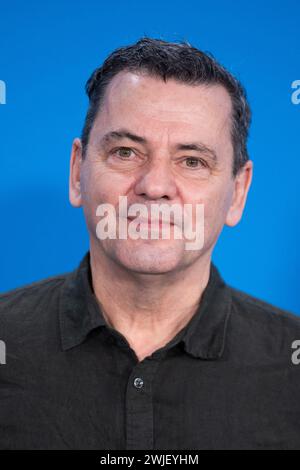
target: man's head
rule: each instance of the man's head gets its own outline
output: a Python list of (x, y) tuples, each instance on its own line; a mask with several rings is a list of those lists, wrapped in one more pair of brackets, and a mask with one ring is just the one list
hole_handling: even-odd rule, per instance
[[(242, 85), (210, 56), (192, 47), (188, 43), (177, 44), (146, 38), (129, 47), (118, 49), (109, 56), (101, 67), (93, 73), (86, 86), (90, 104), (81, 138), (74, 140), (71, 160), (70, 199), (74, 206), (83, 206), (91, 238), (91, 248), (100, 250), (116, 262), (129, 269), (141, 272), (166, 272), (182, 268), (196, 261), (201, 256), (209, 256), (224, 225), (236, 225), (241, 218), (252, 176), (252, 164), (247, 155), (247, 138), (251, 114)], [(129, 206), (134, 203), (155, 204), (204, 204), (205, 216), (205, 235), (204, 246), (201, 252), (187, 253), (182, 240), (97, 240), (95, 227), (97, 223), (96, 208), (100, 203), (110, 203), (117, 208), (119, 196), (127, 196)]]
[(232, 99), (231, 132), (234, 151), (233, 168), (233, 177), (248, 159), (247, 146), (248, 131), (251, 119), (251, 113), (244, 88), (241, 83), (209, 54), (201, 51), (186, 43), (171, 43), (160, 40), (146, 38), (140, 40), (134, 45), (120, 48), (114, 51), (104, 62), (102, 66), (95, 70), (87, 82), (86, 91), (89, 98), (89, 107), (81, 137), (84, 155), (88, 144), (89, 135), (97, 114), (101, 107), (107, 86), (118, 73), (125, 70), (133, 72), (144, 72), (150, 76), (166, 81), (170, 78), (187, 85), (209, 85), (218, 84), (226, 88)]

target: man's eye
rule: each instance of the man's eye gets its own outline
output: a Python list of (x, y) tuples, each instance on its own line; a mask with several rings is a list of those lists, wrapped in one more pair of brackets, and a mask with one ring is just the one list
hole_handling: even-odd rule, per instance
[(189, 157), (185, 159), (186, 165), (190, 168), (199, 168), (204, 166), (205, 167), (207, 166), (204, 161), (198, 158), (194, 157)]
[[(127, 159), (131, 156), (131, 152), (133, 152), (131, 148), (125, 147), (121, 147), (116, 149), (115, 150), (113, 153), (118, 155), (118, 156), (122, 158)], [(119, 154), (117, 153), (120, 152)]]

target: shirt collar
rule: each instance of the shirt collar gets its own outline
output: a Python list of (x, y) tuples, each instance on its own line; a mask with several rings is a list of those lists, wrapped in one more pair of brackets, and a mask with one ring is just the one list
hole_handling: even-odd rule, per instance
[[(184, 348), (187, 353), (195, 357), (205, 359), (217, 359), (222, 356), (224, 349), (228, 322), (231, 311), (231, 299), (230, 290), (223, 280), (216, 266), (211, 261), (209, 281), (203, 293), (197, 310), (189, 322), (168, 345), (170, 346), (179, 340), (183, 343)], [(80, 344), (85, 340), (90, 332), (96, 328), (107, 326), (98, 301), (93, 291), (90, 264), (90, 255), (89, 250), (81, 261), (77, 269), (67, 275), (61, 291), (59, 310), (60, 327), (62, 344), (62, 349), (67, 350)]]

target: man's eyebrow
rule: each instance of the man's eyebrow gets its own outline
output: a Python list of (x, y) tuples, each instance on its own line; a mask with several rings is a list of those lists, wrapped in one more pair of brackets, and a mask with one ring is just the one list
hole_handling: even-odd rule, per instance
[(108, 143), (111, 141), (116, 140), (114, 141), (120, 140), (124, 138), (127, 138), (141, 144), (148, 144), (147, 140), (143, 137), (134, 134), (124, 129), (120, 129), (115, 131), (111, 131), (106, 134), (101, 138), (101, 142)]
[[(127, 138), (135, 142), (146, 145), (148, 142), (146, 138), (135, 134), (125, 129), (119, 129), (115, 131), (110, 131), (101, 138), (101, 142), (106, 143), (113, 141), (117, 141), (122, 139)], [(193, 142), (191, 143), (179, 143), (175, 145), (175, 150), (190, 151), (196, 151), (207, 154), (216, 164), (218, 160), (215, 150), (200, 142)]]

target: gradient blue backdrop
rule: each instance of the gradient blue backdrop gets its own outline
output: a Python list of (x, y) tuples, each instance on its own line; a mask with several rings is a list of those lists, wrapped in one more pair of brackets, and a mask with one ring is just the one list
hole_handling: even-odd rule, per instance
[(291, 103), (291, 82), (300, 79), (299, 55), (300, 0), (275, 1), (185, 1), (66, 1), (0, 1), (0, 78), (7, 84), (7, 104), (0, 106), (0, 155), (1, 159), (0, 188), (1, 213), (0, 254), (1, 258), (0, 291), (73, 269), (88, 248), (88, 239), (82, 211), (71, 207), (68, 201), (68, 182), (69, 158), (72, 139), (80, 134), (87, 106), (84, 85), (90, 74), (113, 49), (134, 42), (143, 34), (171, 41), (185, 39), (197, 47), (210, 52), (241, 79), (247, 89), (253, 112), (253, 122), (249, 144), (250, 155), (254, 162), (254, 178), (243, 219), (236, 228), (224, 228), (215, 251), (214, 260), (225, 280), (231, 285), (295, 313), (300, 314), (299, 285), (299, 189), (300, 173), (299, 140), (300, 107)]

